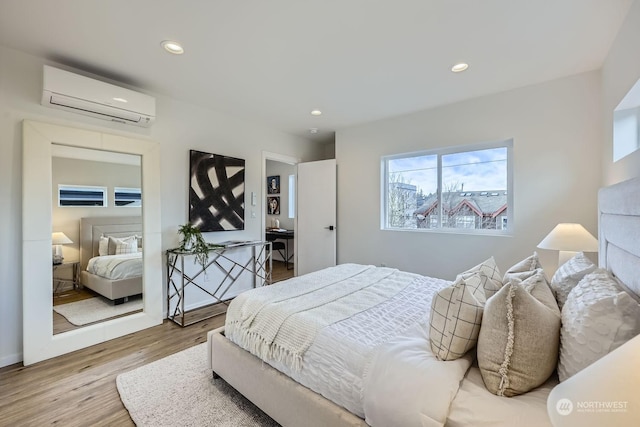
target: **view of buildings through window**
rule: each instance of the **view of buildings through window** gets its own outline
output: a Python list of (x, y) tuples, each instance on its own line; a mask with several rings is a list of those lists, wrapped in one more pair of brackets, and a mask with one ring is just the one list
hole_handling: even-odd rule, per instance
[[(512, 141), (507, 141), (494, 147), (469, 151), (461, 151), (453, 152), (442, 150), (402, 156), (391, 156), (383, 159), (386, 181), (386, 216), (384, 220), (385, 228), (394, 229), (428, 229), (447, 228), (473, 230), (506, 230), (508, 226), (509, 200), (508, 196), (510, 188), (508, 169), (508, 159)], [(442, 189), (439, 193), (439, 182)]]

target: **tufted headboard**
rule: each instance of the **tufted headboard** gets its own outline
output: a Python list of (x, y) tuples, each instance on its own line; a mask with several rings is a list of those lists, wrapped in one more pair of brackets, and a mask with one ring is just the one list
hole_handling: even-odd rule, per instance
[(599, 265), (613, 273), (633, 294), (640, 295), (640, 247), (640, 178), (635, 178), (601, 189), (598, 194), (599, 216)]
[(99, 240), (101, 236), (125, 237), (132, 235), (142, 235), (142, 220), (141, 216), (128, 216), (126, 217), (95, 217), (81, 218), (80, 225), (80, 264), (81, 270), (85, 270), (88, 263), (91, 258), (98, 255)]

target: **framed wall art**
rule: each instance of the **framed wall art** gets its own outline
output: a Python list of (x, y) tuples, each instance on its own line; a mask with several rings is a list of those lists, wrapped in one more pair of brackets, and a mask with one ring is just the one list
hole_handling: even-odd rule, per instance
[(269, 196), (271, 197), (267, 197), (267, 211), (269, 215), (280, 215), (280, 197), (278, 196)]
[(267, 177), (267, 193), (270, 194), (279, 194), (280, 192), (280, 176), (278, 175), (273, 175), (275, 176), (271, 176)]
[(245, 160), (226, 156), (190, 150), (189, 222), (203, 232), (237, 230), (244, 230)]

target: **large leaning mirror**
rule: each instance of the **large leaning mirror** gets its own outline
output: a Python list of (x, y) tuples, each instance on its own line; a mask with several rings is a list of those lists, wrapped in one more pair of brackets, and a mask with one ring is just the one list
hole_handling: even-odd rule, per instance
[(53, 334), (59, 334), (115, 318), (131, 315), (142, 310), (143, 300), (143, 248), (141, 206), (141, 156), (129, 154), (67, 146), (54, 143), (52, 147), (52, 252)]
[[(151, 141), (25, 120), (23, 124), (23, 360), (27, 365), (153, 326), (162, 323), (162, 268), (158, 145)], [(142, 273), (138, 290), (135, 283), (125, 283), (126, 292), (134, 294), (124, 296), (117, 293), (118, 283), (97, 283), (95, 292), (117, 306), (140, 294), (140, 308), (124, 316), (107, 318), (79, 328), (69, 328), (54, 335), (53, 297), (55, 265), (77, 262), (77, 281), (90, 280), (78, 277), (86, 272), (85, 261), (100, 250), (100, 238), (110, 236), (122, 241), (125, 237), (136, 236), (141, 242)], [(77, 246), (67, 243), (72, 240), (65, 232), (66, 226), (58, 217), (54, 222), (53, 205), (59, 203), (58, 185), (54, 185), (54, 165), (61, 152), (67, 152), (61, 156), (67, 158), (90, 152), (108, 157), (122, 155), (127, 158), (138, 159), (141, 171), (141, 207), (130, 208), (132, 214), (116, 219), (109, 215), (84, 215), (88, 226), (82, 227), (78, 219)], [(137, 189), (134, 184), (119, 186), (120, 194)], [(72, 227), (66, 230), (75, 237), (76, 233)], [(137, 197), (125, 194), (124, 199)], [(64, 247), (57, 248), (57, 242)]]

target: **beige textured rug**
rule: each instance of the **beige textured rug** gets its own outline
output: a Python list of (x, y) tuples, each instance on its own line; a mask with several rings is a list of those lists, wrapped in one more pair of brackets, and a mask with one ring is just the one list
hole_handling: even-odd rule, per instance
[(221, 379), (213, 380), (211, 371), (207, 366), (206, 344), (201, 344), (128, 372), (118, 375), (116, 381), (120, 397), (136, 425), (144, 427), (206, 426), (229, 427), (277, 426), (279, 425)]
[(53, 310), (63, 316), (71, 323), (77, 326), (80, 326), (118, 316), (143, 309), (143, 302), (142, 298), (136, 298), (122, 304), (114, 305), (106, 299), (101, 297), (96, 297), (65, 304), (53, 306)]

